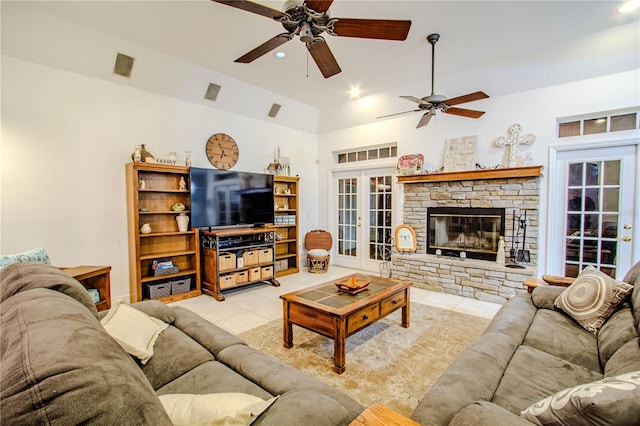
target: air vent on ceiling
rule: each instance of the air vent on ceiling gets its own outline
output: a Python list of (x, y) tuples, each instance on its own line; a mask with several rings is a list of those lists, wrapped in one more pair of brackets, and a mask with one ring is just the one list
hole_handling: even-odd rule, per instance
[(281, 107), (281, 105), (274, 103), (271, 108), (268, 114), (269, 117), (275, 118), (279, 111)]
[(130, 78), (134, 62), (134, 58), (120, 53), (117, 54), (113, 73), (119, 75)]
[(209, 83), (207, 90), (204, 97), (205, 99), (213, 101), (216, 101), (218, 95), (221, 88), (221, 86), (213, 83)]

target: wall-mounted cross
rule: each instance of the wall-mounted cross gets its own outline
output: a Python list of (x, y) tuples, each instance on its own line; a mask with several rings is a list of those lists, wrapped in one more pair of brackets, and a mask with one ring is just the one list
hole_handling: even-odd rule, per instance
[(519, 134), (523, 127), (519, 124), (514, 124), (508, 128), (509, 136), (496, 138), (496, 145), (500, 146), (504, 146), (508, 145), (510, 150), (509, 159), (509, 167), (513, 167), (517, 166), (519, 149), (519, 145), (529, 145), (535, 141), (535, 135), (531, 134), (520, 136)]

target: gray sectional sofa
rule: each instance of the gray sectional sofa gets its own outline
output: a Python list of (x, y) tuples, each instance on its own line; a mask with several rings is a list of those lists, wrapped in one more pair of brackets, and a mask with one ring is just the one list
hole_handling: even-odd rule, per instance
[(0, 406), (0, 425), (32, 425), (41, 424), (64, 425), (80, 424), (139, 425), (171, 425), (170, 420), (157, 395), (176, 393), (202, 394), (235, 392), (253, 395), (266, 400), (278, 395), (278, 399), (255, 420), (254, 425), (336, 425), (347, 424), (366, 408), (345, 394), (247, 345), (236, 337), (187, 310), (179, 307), (169, 307), (157, 301), (147, 301), (134, 304), (136, 308), (169, 324), (156, 341), (152, 358), (144, 365), (137, 362), (116, 343), (101, 325), (95, 306), (84, 288), (76, 281), (52, 266), (32, 263), (17, 263), (0, 272), (1, 367), (2, 386)]
[[(563, 422), (557, 418), (544, 424), (589, 424), (640, 425), (640, 266), (639, 262), (627, 274), (623, 281), (634, 286), (629, 300), (614, 312), (595, 335), (582, 327), (569, 316), (553, 306), (558, 294), (567, 290), (563, 287), (547, 286), (537, 288), (530, 294), (517, 296), (509, 300), (496, 315), (482, 336), (464, 351), (450, 366), (421, 400), (411, 417), (422, 425), (527, 425), (532, 423), (520, 416), (521, 411), (551, 395), (569, 388), (607, 378), (611, 380), (622, 375), (628, 382), (622, 384), (618, 393), (611, 396), (601, 391), (604, 386), (593, 386), (582, 390), (583, 399), (575, 399), (584, 405)], [(555, 402), (565, 414), (573, 407), (561, 405), (568, 402), (570, 393), (565, 393)], [(630, 379), (627, 373), (638, 372)], [(601, 398), (595, 402), (588, 397)]]

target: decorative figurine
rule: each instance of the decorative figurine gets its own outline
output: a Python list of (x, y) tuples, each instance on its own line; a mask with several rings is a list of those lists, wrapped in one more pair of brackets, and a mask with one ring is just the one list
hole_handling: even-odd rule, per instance
[(179, 185), (179, 190), (184, 191), (186, 191), (186, 183), (184, 177), (181, 176), (180, 178)]
[(505, 245), (504, 238), (505, 237), (501, 236), (499, 238), (496, 259), (496, 263), (499, 264), (505, 264), (506, 257), (505, 252)]
[(146, 183), (144, 179), (140, 179), (139, 184), (139, 189), (143, 190), (146, 189)]

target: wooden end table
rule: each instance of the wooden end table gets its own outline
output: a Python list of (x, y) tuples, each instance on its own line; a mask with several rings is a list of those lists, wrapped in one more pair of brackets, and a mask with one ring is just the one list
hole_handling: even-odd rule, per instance
[(95, 304), (98, 311), (108, 310), (111, 306), (110, 289), (110, 276), (111, 266), (77, 266), (75, 267), (60, 268), (63, 272), (80, 282), (85, 288), (97, 288), (100, 296), (100, 301)]
[(379, 403), (375, 403), (371, 405), (349, 424), (349, 426), (418, 426), (420, 424), (406, 417)]
[(283, 300), (284, 348), (293, 347), (293, 324), (300, 326), (334, 340), (334, 371), (339, 374), (345, 372), (345, 340), (349, 336), (393, 312), (402, 308), (402, 327), (408, 328), (410, 320), (410, 282), (360, 274), (355, 274), (345, 278), (356, 277), (364, 278), (370, 282), (366, 290), (354, 295), (340, 292), (333, 281), (279, 296)]

